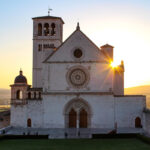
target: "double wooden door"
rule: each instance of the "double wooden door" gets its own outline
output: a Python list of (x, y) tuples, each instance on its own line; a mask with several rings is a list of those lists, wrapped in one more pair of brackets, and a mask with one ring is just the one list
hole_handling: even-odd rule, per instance
[[(79, 117), (79, 128), (87, 128), (88, 126), (88, 117), (87, 112), (83, 109), (82, 109), (79, 114), (78, 119)], [(77, 128), (77, 114), (75, 110), (74, 109), (70, 109), (72, 110), (69, 112), (69, 128)]]

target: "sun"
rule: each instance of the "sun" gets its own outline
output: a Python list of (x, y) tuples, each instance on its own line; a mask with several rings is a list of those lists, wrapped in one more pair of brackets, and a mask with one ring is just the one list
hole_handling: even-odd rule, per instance
[(118, 66), (117, 63), (113, 62), (111, 62), (111, 67), (114, 68)]

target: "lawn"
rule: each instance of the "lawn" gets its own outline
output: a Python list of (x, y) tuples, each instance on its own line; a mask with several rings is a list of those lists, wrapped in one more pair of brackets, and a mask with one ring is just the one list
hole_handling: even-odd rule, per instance
[(31, 139), (26, 139), (28, 140), (23, 139), (17, 140), (19, 139), (11, 139), (7, 140), (0, 140), (0, 150), (150, 150), (150, 145), (147, 144), (137, 139), (83, 139), (75, 140), (71, 139), (67, 140), (54, 140), (36, 139), (37, 140)]

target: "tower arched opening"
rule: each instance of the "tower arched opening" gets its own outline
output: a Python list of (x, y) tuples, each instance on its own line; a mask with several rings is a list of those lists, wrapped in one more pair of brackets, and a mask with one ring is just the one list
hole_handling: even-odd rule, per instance
[(56, 34), (55, 27), (56, 26), (55, 23), (52, 23), (51, 26), (51, 30), (52, 28), (51, 32), (51, 36), (54, 36)]
[(47, 36), (49, 35), (49, 25), (50, 24), (46, 23), (44, 25), (44, 35)]
[(21, 90), (17, 90), (16, 95), (16, 99), (23, 99), (23, 92)]
[(42, 36), (42, 24), (40, 22), (38, 25), (38, 36)]

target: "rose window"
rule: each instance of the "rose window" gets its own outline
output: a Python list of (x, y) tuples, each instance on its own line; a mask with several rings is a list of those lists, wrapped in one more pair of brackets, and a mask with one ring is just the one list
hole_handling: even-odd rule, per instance
[(88, 82), (89, 77), (87, 72), (88, 71), (82, 68), (74, 68), (70, 70), (69, 71), (67, 75), (68, 80), (67, 78), (68, 81), (70, 85), (71, 83), (71, 86), (78, 88), (84, 87)]

